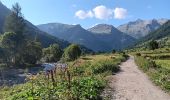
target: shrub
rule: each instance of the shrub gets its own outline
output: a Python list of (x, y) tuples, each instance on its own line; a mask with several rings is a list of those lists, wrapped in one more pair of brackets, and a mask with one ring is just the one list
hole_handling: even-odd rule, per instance
[(159, 45), (157, 41), (152, 40), (151, 43), (150, 41), (148, 46), (150, 50), (154, 50), (159, 48)]
[(157, 68), (157, 66), (155, 62), (156, 61), (150, 60), (149, 61), (149, 67), (153, 68)]
[(141, 56), (141, 53), (136, 53), (136, 56)]
[(73, 84), (72, 88), (72, 92), (75, 100), (79, 99), (82, 100), (97, 100), (99, 96), (100, 91), (104, 88), (105, 84), (105, 82), (98, 79), (94, 77), (84, 77), (79, 79), (73, 80), (72, 84)]
[(101, 60), (103, 61), (98, 61), (91, 65), (91, 69), (93, 73), (94, 74), (98, 74), (103, 73), (107, 71), (118, 72), (119, 70), (119, 66), (117, 66), (117, 64), (113, 61), (115, 60)]
[(50, 47), (43, 49), (43, 57), (46, 63), (47, 62), (54, 62), (59, 61), (61, 57), (63, 52), (61, 48), (60, 48), (58, 44), (52, 44), (54, 45), (50, 45)]
[(73, 61), (80, 57), (81, 53), (81, 50), (79, 46), (77, 45), (73, 44), (71, 45), (65, 49), (63, 56), (63, 59), (67, 61)]
[(116, 51), (114, 48), (112, 51), (113, 54), (117, 52)]

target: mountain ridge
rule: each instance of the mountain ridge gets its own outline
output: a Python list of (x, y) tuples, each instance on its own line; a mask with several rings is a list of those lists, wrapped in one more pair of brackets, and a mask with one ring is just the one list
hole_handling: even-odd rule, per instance
[[(36, 38), (34, 37), (38, 38), (38, 39), (42, 44), (43, 47), (48, 47), (50, 44), (57, 43), (63, 48), (64, 48), (70, 44), (66, 41), (59, 39), (48, 34), (47, 33), (40, 30), (34, 25), (30, 22), (26, 20), (25, 19), (26, 27), (25, 31), (27, 32), (24, 33), (28, 39), (33, 40)], [(8, 9), (4, 4), (3, 6), (2, 2), (0, 2), (0, 14), (1, 12), (0, 17), (0, 31), (1, 35), (3, 32), (3, 28), (5, 21), (6, 18), (9, 14), (11, 12), (10, 9)]]
[(157, 29), (162, 25), (168, 21), (168, 19), (162, 18), (160, 19), (156, 19), (146, 20), (138, 19), (135, 21), (131, 21), (125, 24), (121, 25), (117, 27), (120, 31), (125, 33), (137, 39), (141, 38), (145, 36), (151, 32), (156, 30)]
[[(134, 41), (133, 38), (123, 33), (118, 30), (113, 26), (112, 25), (102, 24), (93, 27), (93, 28), (87, 29), (87, 30), (83, 28), (79, 25), (71, 25), (59, 23), (50, 23), (46, 24), (36, 26), (39, 28), (39, 29), (51, 34), (52, 35), (65, 40), (70, 41), (68, 42), (78, 43), (87, 47), (95, 51), (111, 51), (112, 49), (116, 49), (118, 50), (124, 48), (125, 48), (125, 45), (129, 45), (130, 43)], [(125, 39), (126, 43), (128, 43), (124, 45), (124, 46), (122, 46), (123, 40), (121, 39)], [(97, 32), (97, 33), (93, 31), (92, 30), (98, 31)], [(115, 37), (119, 38), (117, 39), (113, 38)], [(130, 41), (126, 41), (129, 39), (130, 39)], [(63, 26), (62, 27), (62, 28), (59, 27)], [(94, 29), (93, 29), (94, 27), (96, 28)], [(122, 35), (123, 37), (123, 38), (121, 37)], [(104, 28), (101, 28), (102, 27)], [(98, 34), (99, 33), (101, 34)]]

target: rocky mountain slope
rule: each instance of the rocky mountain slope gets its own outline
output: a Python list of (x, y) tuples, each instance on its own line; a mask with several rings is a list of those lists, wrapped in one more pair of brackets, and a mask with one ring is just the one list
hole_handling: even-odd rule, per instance
[(68, 41), (73, 43), (77, 43), (85, 46), (95, 51), (112, 51), (110, 50), (115, 49), (117, 50), (122, 49), (129, 45), (135, 41), (135, 39), (130, 36), (127, 35), (121, 32), (115, 28), (111, 25), (101, 24), (93, 27), (87, 30), (86, 30), (79, 25), (70, 25), (58, 23), (47, 23), (49, 24), (38, 25), (37, 27), (43, 31), (44, 31), (51, 34), (52, 35), (57, 37)]
[(168, 21), (159, 28), (156, 30), (150, 33), (144, 37), (139, 40), (136, 44), (137, 48), (138, 47), (146, 45), (149, 41), (153, 40), (157, 40), (161, 46), (169, 46), (170, 48), (170, 20)]
[(120, 25), (118, 28), (119, 30), (125, 33), (126, 33), (131, 36), (137, 39), (138, 39), (145, 36), (149, 33), (156, 30), (157, 29), (162, 25), (168, 21), (168, 19), (160, 19), (144, 20), (138, 19), (138, 20), (130, 22), (126, 24)]

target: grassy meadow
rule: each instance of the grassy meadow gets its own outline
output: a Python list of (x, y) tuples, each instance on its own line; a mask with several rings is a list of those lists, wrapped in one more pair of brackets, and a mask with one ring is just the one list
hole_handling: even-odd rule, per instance
[(170, 49), (168, 48), (159, 48), (161, 49), (151, 50), (147, 50), (133, 53), (134, 56), (135, 54), (135, 60), (137, 64), (140, 68), (141, 69), (146, 73), (148, 74), (150, 78), (155, 84), (159, 86), (164, 90), (169, 93), (170, 93)]
[(124, 54), (103, 54), (99, 55), (92, 55), (82, 56), (78, 59), (76, 61), (68, 62), (67, 62), (69, 66), (67, 70), (63, 71), (64, 70), (57, 70), (54, 75), (54, 79), (53, 79), (42, 72), (41, 72), (36, 75), (30, 75), (27, 77), (27, 81), (26, 83), (12, 86), (1, 86), (0, 89), (0, 100), (52, 100), (67, 100), (65, 99), (74, 100), (82, 100), (89, 99), (87, 100), (101, 99), (100, 94), (107, 84), (107, 80), (104, 78), (109, 75), (110, 75), (119, 71), (119, 66), (118, 66), (122, 61), (126, 60), (127, 55), (126, 57)]

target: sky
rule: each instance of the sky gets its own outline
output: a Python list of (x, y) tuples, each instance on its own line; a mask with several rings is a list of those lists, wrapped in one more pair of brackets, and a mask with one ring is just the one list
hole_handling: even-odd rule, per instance
[(122, 24), (139, 19), (153, 19), (166, 18), (170, 19), (170, 0), (0, 0), (1, 2), (9, 8), (11, 8), (14, 3), (18, 2), (22, 8), (22, 12), (24, 16), (24, 18), (28, 20), (35, 25), (50, 23), (56, 23), (75, 24), (79, 24), (83, 27), (85, 28), (89, 28), (97, 24), (110, 24), (115, 26), (116, 27)]

